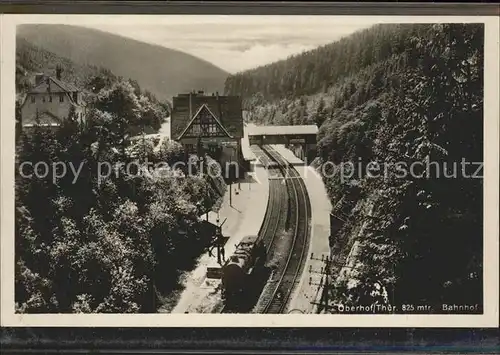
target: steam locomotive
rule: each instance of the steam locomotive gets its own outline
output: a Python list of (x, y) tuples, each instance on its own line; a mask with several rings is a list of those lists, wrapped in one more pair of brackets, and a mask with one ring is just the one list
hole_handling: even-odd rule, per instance
[(226, 305), (231, 306), (243, 304), (245, 300), (245, 296), (252, 288), (255, 283), (255, 277), (263, 270), (266, 259), (266, 249), (263, 241), (256, 236), (245, 236), (237, 246), (234, 253), (222, 267), (221, 279), (222, 283), (222, 295)]

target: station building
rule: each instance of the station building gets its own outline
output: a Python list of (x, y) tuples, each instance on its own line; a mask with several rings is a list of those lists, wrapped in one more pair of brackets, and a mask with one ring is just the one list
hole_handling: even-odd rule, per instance
[(200, 147), (210, 156), (221, 164), (222, 168), (229, 167), (228, 176), (232, 177), (244, 175), (235, 175), (238, 168), (238, 174), (243, 174), (248, 163), (243, 156), (241, 146), (243, 134), (242, 99), (238, 96), (221, 96), (217, 92), (207, 96), (202, 90), (179, 95), (173, 98), (171, 117), (171, 138), (181, 143), (187, 153), (196, 153)]

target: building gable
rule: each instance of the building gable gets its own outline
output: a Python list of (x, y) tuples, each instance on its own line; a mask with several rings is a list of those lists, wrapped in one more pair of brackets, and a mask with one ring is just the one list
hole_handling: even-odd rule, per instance
[(179, 94), (173, 98), (172, 109), (170, 121), (171, 131), (171, 135), (173, 139), (177, 139), (184, 131), (186, 127), (192, 119), (194, 113), (205, 103), (212, 113), (214, 113), (219, 121), (232, 137), (238, 139), (243, 137), (242, 101), (240, 97), (234, 96), (203, 95), (192, 93), (190, 94)]
[(78, 88), (71, 84), (49, 76), (43, 76), (42, 78), (36, 79), (40, 81), (22, 97), (20, 105), (21, 107), (25, 105), (29, 97), (33, 95), (42, 94), (46, 94), (58, 96), (63, 95), (72, 105), (77, 106), (81, 106), (84, 104), (78, 97), (81, 92)]
[(60, 81), (55, 79), (48, 76), (44, 78), (43, 78), (37, 85), (30, 90), (29, 89), (29, 93), (65, 93), (69, 91), (64, 84)]
[(178, 139), (189, 137), (193, 138), (201, 136), (206, 137), (226, 137), (233, 138), (230, 134), (222, 124), (215, 114), (210, 110), (206, 104), (203, 104), (198, 110), (184, 130), (180, 135)]

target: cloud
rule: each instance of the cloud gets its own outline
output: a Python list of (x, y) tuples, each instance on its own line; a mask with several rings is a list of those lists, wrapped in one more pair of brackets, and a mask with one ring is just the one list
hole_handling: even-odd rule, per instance
[(245, 50), (235, 49), (226, 49), (214, 50), (208, 54), (201, 51), (192, 50), (193, 54), (199, 56), (203, 55), (206, 60), (216, 63), (226, 70), (232, 73), (245, 70), (250, 69), (284, 59), (292, 55), (316, 48), (316, 45), (298, 44), (278, 44), (264, 45), (258, 44), (251, 46), (247, 46)]

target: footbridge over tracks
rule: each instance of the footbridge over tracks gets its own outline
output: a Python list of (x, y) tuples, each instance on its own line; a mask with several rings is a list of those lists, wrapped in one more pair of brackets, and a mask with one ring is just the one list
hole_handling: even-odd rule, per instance
[(248, 124), (246, 128), (248, 139), (250, 145), (282, 145), (294, 152), (295, 155), (302, 160), (311, 161), (316, 153), (316, 147), (318, 128), (316, 125), (275, 126), (258, 126)]

